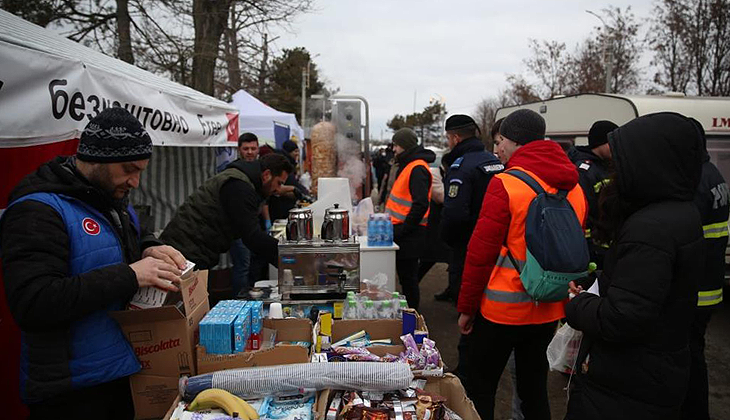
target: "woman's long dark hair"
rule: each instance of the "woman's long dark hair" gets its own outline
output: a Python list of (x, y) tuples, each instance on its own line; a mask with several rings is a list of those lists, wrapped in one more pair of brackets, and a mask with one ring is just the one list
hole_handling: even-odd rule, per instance
[(599, 211), (599, 215), (596, 224), (591, 230), (592, 237), (597, 241), (601, 243), (610, 244), (616, 239), (621, 227), (632, 211), (632, 205), (621, 196), (618, 179), (618, 175), (611, 164), (611, 174), (609, 178), (610, 181), (601, 189), (598, 201)]

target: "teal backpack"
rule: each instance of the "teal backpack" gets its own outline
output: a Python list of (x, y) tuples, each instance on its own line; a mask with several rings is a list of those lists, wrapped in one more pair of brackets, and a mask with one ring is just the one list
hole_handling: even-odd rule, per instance
[[(568, 298), (568, 282), (587, 276), (590, 256), (581, 224), (571, 204), (567, 198), (568, 190), (559, 190), (554, 194), (546, 192), (538, 182), (525, 172), (515, 169), (510, 169), (504, 173), (518, 178), (534, 190), (536, 194), (529, 207), (525, 224), (526, 261), (522, 270), (518, 269), (522, 283), (528, 294), (537, 301), (556, 302)], [(508, 252), (508, 256), (514, 267), (519, 267), (513, 256)]]

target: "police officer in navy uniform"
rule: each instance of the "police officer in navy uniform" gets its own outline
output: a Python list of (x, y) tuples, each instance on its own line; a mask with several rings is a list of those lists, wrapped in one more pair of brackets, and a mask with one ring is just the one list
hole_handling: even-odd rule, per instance
[[(718, 169), (710, 160), (709, 154), (705, 151), (704, 161), (695, 201), (701, 216), (703, 226), (705, 246), (704, 261), (705, 267), (704, 276), (698, 279), (698, 294), (697, 305), (690, 331), (690, 345), (691, 363), (689, 387), (682, 409), (683, 419), (709, 420), (707, 366), (704, 353), (705, 345), (705, 334), (707, 326), (714, 311), (723, 302), (723, 289), (725, 269), (725, 254), (728, 241), (728, 219), (730, 215), (730, 189)], [(700, 123), (693, 120), (702, 134), (704, 139), (704, 131)]]
[(591, 229), (598, 220), (599, 210), (599, 198), (601, 189), (609, 182), (609, 173), (608, 168), (611, 158), (611, 153), (608, 142), (607, 134), (619, 127), (614, 122), (602, 120), (594, 123), (589, 131), (588, 138), (589, 142), (588, 146), (573, 146), (567, 152), (569, 159), (577, 166), (579, 177), (579, 183), (588, 202), (589, 210), (586, 226), (586, 237), (592, 261), (596, 264), (598, 269), (602, 268), (603, 259), (607, 248), (606, 244), (596, 243), (591, 237)]
[(472, 117), (457, 114), (447, 118), (445, 125), (446, 135), (451, 151), (441, 159), (445, 172), (444, 183), (445, 193), (441, 224), (441, 238), (453, 249), (449, 267), (449, 283), (447, 289), (434, 297), (439, 301), (454, 301), (458, 298), (467, 246), (480, 211), (484, 195), (492, 176), (502, 171), (505, 167), (494, 154), (485, 150), (483, 142), (477, 137), (478, 127)]

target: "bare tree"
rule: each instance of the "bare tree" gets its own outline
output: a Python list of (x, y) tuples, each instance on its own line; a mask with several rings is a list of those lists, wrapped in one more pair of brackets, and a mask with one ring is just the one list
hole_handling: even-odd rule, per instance
[(500, 94), (503, 99), (504, 103), (512, 105), (517, 104), (522, 104), (530, 102), (538, 101), (541, 99), (534, 86), (527, 81), (523, 76), (512, 74), (513, 75), (508, 75), (506, 80), (508, 85)]
[(688, 36), (688, 9), (685, 2), (676, 0), (664, 0), (654, 6), (651, 28), (646, 39), (655, 53), (651, 63), (658, 69), (654, 77), (654, 82), (661, 86), (668, 87), (671, 91), (687, 93), (692, 76), (692, 55), (687, 42)]
[(730, 1), (726, 0), (711, 0), (708, 6), (709, 11), (710, 29), (707, 39), (707, 67), (703, 81), (703, 91), (712, 96), (721, 96), (730, 95)]
[(563, 93), (568, 83), (570, 70), (569, 65), (571, 59), (566, 52), (566, 46), (563, 42), (529, 39), (529, 45), (531, 52), (531, 56), (524, 60), (529, 71), (540, 81), (540, 85), (536, 88), (542, 97), (546, 98), (550, 98)]
[(118, 45), (118, 50), (117, 54), (120, 59), (134, 65), (134, 57), (132, 49), (130, 25), (131, 23), (131, 18), (129, 14), (128, 4), (128, 0), (116, 0), (116, 15), (117, 31), (119, 40)]

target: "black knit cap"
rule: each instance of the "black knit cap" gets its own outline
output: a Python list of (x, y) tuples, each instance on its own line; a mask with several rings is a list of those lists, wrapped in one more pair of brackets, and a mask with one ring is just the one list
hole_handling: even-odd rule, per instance
[(601, 120), (594, 123), (590, 129), (588, 134), (589, 148), (593, 149), (607, 143), (608, 141), (608, 134), (612, 131), (619, 127), (614, 123), (610, 121), (605, 120)]
[(418, 146), (418, 138), (416, 132), (410, 128), (402, 128), (395, 132), (392, 138), (393, 143), (400, 146), (405, 150), (409, 150)]
[(477, 127), (476, 122), (470, 116), (462, 114), (456, 114), (451, 116), (446, 120), (445, 125), (445, 130), (448, 131), (457, 130), (469, 127)]
[(297, 145), (294, 141), (290, 140), (285, 140), (282, 145), (282, 149), (288, 153), (290, 153), (298, 149)]
[(135, 117), (122, 107), (112, 107), (102, 111), (88, 123), (81, 135), (76, 155), (79, 160), (87, 162), (105, 163), (126, 162), (149, 159), (152, 153), (152, 142), (150, 136)]
[(537, 112), (527, 109), (518, 109), (504, 118), (500, 128), (500, 134), (504, 137), (521, 145), (525, 145), (534, 140), (541, 140), (545, 138), (546, 124), (544, 119)]

